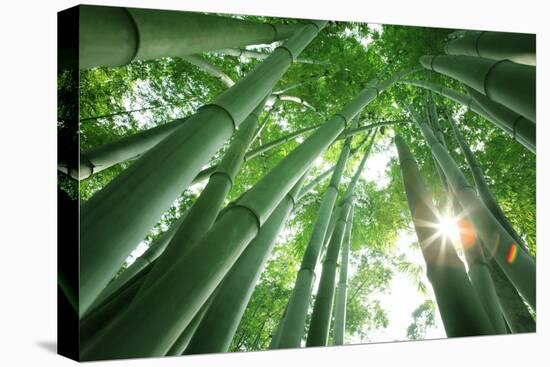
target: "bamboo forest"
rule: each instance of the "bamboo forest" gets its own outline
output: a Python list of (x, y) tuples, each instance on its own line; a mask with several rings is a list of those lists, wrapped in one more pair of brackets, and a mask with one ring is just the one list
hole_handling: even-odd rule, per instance
[[(58, 153), (58, 195), (80, 203), (79, 279), (75, 290), (60, 274), (60, 288), (79, 320), (80, 360), (152, 357), (536, 332), (536, 218), (535, 35), (364, 23), (112, 7), (79, 6), (79, 67), (58, 64), (58, 128), (60, 144), (79, 145), (79, 159)], [(78, 135), (69, 122), (77, 121)]]

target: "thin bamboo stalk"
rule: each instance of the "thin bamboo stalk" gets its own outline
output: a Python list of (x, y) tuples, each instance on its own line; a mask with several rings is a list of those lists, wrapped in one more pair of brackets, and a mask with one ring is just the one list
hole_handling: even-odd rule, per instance
[(306, 346), (322, 346), (327, 345), (334, 298), (336, 279), (337, 262), (344, 236), (346, 227), (353, 202), (354, 190), (360, 176), (365, 166), (374, 142), (376, 134), (374, 133), (359, 165), (343, 196), (338, 205), (341, 209), (328, 245), (323, 263), (320, 281), (313, 309), (306, 342)]
[(345, 337), (346, 315), (347, 291), (349, 254), (350, 250), (350, 242), (352, 234), (353, 217), (354, 213), (353, 206), (346, 225), (341, 254), (340, 269), (338, 285), (336, 292), (336, 298), (334, 314), (333, 343), (335, 345), (343, 345)]

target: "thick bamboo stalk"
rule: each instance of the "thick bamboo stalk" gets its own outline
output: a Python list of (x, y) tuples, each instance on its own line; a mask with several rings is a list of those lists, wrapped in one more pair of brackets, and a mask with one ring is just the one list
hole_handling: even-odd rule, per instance
[(145, 268), (151, 265), (163, 252), (181, 224), (187, 213), (186, 211), (177, 221), (173, 223), (171, 227), (150, 244), (149, 248), (140, 256), (123, 272), (108, 284), (98, 296), (86, 314), (93, 311), (95, 307), (100, 304), (106, 299), (123, 287), (140, 272)]
[(513, 284), (532, 307), (536, 310), (536, 267), (533, 258), (520, 247), (494, 216), (477, 195), (476, 191), (468, 182), (446, 149), (438, 142), (430, 128), (424, 122), (418, 121), (419, 126), (430, 149), (445, 173), (462, 207), (468, 211), (477, 235), (486, 247), (491, 256), (495, 258), (501, 268)]
[(261, 227), (255, 239), (249, 244), (220, 285), (215, 297), (199, 326), (184, 354), (215, 353), (226, 352), (228, 349), (246, 308), (261, 273), (275, 243), (276, 238), (294, 207), (307, 174), (304, 174), (302, 178), (284, 198), (266, 222)]
[(333, 342), (334, 345), (343, 345), (344, 343), (346, 320), (346, 316), (348, 269), (350, 246), (350, 242), (352, 234), (353, 216), (354, 211), (352, 206), (346, 226), (341, 254), (340, 268), (338, 285), (336, 292), (336, 296), (334, 315)]
[(273, 86), (289, 67), (293, 61), (315, 36), (324, 23), (316, 24), (312, 22), (305, 26), (241, 81), (220, 95), (210, 104), (202, 108), (159, 144), (151, 149), (81, 206), (81, 217), (80, 312), (85, 312), (94, 299), (114, 275), (135, 244), (141, 240), (178, 195), (184, 190), (216, 151), (225, 143), (232, 133), (270, 91)]
[(527, 251), (527, 247), (521, 237), (515, 230), (493, 195), (485, 179), (484, 173), (477, 160), (465, 140), (451, 115), (447, 115), (448, 121), (452, 128), (456, 140), (467, 162), (473, 177), (477, 192), (486, 206), (509, 234), (513, 237), (517, 244)]
[(488, 261), (490, 271), (505, 319), (512, 333), (517, 333), (536, 332), (536, 323), (529, 311), (525, 303), (514, 287), (495, 261), (493, 258)]
[(510, 60), (517, 63), (536, 66), (536, 39), (534, 34), (527, 34), (503, 32), (485, 32), (470, 32), (461, 37), (451, 41), (445, 45), (445, 53), (452, 55), (461, 55), (474, 56), (496, 60)]
[(80, 332), (81, 350), (84, 351), (97, 340), (101, 337), (107, 328), (118, 320), (135, 296), (146, 275), (152, 268), (151, 264), (140, 271), (122, 287), (107, 297), (92, 310), (83, 317), (80, 322)]
[(327, 345), (335, 291), (337, 263), (339, 253), (344, 236), (349, 214), (351, 210), (354, 192), (355, 187), (364, 168), (372, 147), (376, 133), (374, 133), (362, 159), (338, 206), (341, 208), (327, 248), (325, 257), (322, 268), (321, 276), (308, 331), (306, 346), (323, 346)]
[[(225, 48), (219, 49), (211, 52), (212, 54), (221, 55), (225, 55), (239, 57), (243, 57), (249, 59), (255, 59), (262, 60), (266, 59), (270, 54), (261, 52), (258, 51), (241, 49), (237, 48)], [(324, 65), (328, 64), (325, 62), (312, 60), (310, 59), (299, 58), (295, 61), (298, 63), (315, 64)]]
[(516, 140), (526, 147), (530, 151), (536, 155), (536, 126), (534, 122), (497, 103), (495, 103), (485, 96), (468, 87), (470, 95), (485, 112), (496, 120), (500, 122), (500, 126), (505, 127), (514, 140)]
[(256, 108), (245, 121), (241, 124), (217, 168), (210, 177), (208, 183), (199, 196), (178, 228), (162, 254), (156, 262), (152, 270), (147, 276), (137, 296), (138, 298), (150, 287), (162, 278), (163, 274), (169, 271), (173, 263), (184, 256), (208, 230), (215, 221), (227, 195), (231, 189), (235, 176), (244, 162), (244, 155), (256, 133), (259, 123), (259, 115), (264, 107), (265, 99)]
[(402, 138), (396, 135), (395, 142), (398, 153), (407, 198), (413, 222), (424, 258), (426, 262), (427, 276), (433, 288), (441, 317), (448, 337), (483, 335), (489, 335), (495, 332), (469, 280), (462, 262), (448, 239), (440, 234), (437, 229), (439, 214), (433, 203), (433, 199), (426, 189), (415, 160)]
[(468, 264), (468, 274), (472, 284), (477, 294), (494, 329), (495, 333), (500, 334), (506, 334), (507, 332), (502, 310), (490, 272), (488, 263), (483, 252), (483, 246), (475, 234), (475, 230), (471, 224), (472, 221), (453, 195), (453, 205), (459, 231), (462, 246), (465, 257)]
[[(467, 107), (494, 124), (520, 143), (525, 146), (528, 150), (534, 153), (536, 150), (535, 141), (536, 143), (536, 133), (533, 122), (510, 110), (485, 98), (485, 107), (482, 107), (474, 98), (438, 84), (425, 81), (415, 80), (413, 81), (403, 81), (402, 83), (416, 86), (428, 89)], [(498, 115), (487, 112), (489, 111), (499, 111)], [(509, 111), (504, 114), (504, 110)]]
[(181, 56), (216, 50), (225, 47), (240, 47), (252, 44), (269, 43), (287, 38), (299, 29), (302, 25), (263, 24), (227, 17), (179, 11), (80, 5), (80, 41), (79, 60), (81, 69), (103, 66), (121, 66), (136, 60), (147, 60), (170, 56)]
[(423, 67), (443, 74), (460, 81), (488, 97), (492, 101), (501, 104), (532, 121), (536, 121), (536, 73), (534, 67), (515, 63), (507, 60), (497, 61), (469, 56), (429, 55), (420, 57), (420, 62)]
[(200, 311), (195, 315), (193, 319), (190, 323), (175, 341), (166, 354), (168, 356), (177, 356), (182, 355), (188, 346), (198, 329), (203, 319), (209, 310), (210, 306), (214, 300), (219, 289), (219, 287), (211, 296), (208, 300), (202, 307)]

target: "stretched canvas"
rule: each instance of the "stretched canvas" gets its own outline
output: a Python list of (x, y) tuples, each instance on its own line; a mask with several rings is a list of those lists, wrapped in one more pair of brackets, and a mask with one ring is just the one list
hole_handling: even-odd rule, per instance
[(355, 22), (82, 5), (58, 13), (58, 353), (79, 361), (172, 356), (526, 333), (536, 332), (536, 112), (535, 99), (536, 54), (534, 34), (420, 27)]

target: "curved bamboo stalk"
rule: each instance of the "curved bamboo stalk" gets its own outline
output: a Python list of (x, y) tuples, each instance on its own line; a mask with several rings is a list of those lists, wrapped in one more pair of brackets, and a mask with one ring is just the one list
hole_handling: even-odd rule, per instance
[(80, 5), (80, 42), (80, 68), (85, 69), (100, 66), (117, 66), (124, 65), (136, 60), (147, 60), (170, 56), (189, 55), (227, 47), (241, 47), (246, 45), (268, 43), (288, 38), (303, 25), (263, 24), (227, 17), (189, 12), (162, 10)]
[(426, 189), (415, 160), (401, 136), (396, 135), (395, 142), (399, 157), (405, 190), (413, 222), (427, 269), (427, 276), (433, 288), (439, 311), (448, 337), (483, 335), (489, 335), (495, 332), (468, 278), (463, 264), (449, 240), (438, 232), (436, 226), (439, 220), (439, 214), (433, 203), (433, 199)]
[(334, 315), (333, 342), (334, 345), (343, 345), (344, 341), (346, 320), (347, 288), (348, 267), (350, 247), (350, 241), (352, 234), (353, 216), (354, 210), (352, 206), (346, 226), (341, 254), (339, 279), (335, 298), (336, 296)]
[(463, 208), (467, 208), (468, 215), (472, 219), (476, 234), (487, 248), (488, 252), (494, 257), (506, 275), (531, 306), (536, 310), (536, 266), (532, 257), (516, 244), (514, 239), (502, 226), (477, 195), (476, 191), (468, 182), (446, 149), (438, 142), (430, 128), (425, 123), (417, 121), (425, 139), (433, 154), (436, 158), (453, 188), (457, 198)]
[(373, 133), (369, 144), (358, 167), (343, 196), (338, 206), (341, 208), (328, 244), (325, 257), (322, 268), (321, 276), (311, 318), (306, 342), (306, 346), (323, 346), (327, 345), (334, 298), (336, 278), (337, 262), (346, 229), (346, 226), (349, 222), (349, 215), (353, 204), (354, 190), (360, 176), (365, 166), (374, 142), (376, 133)]
[(536, 127), (535, 123), (514, 112), (499, 104), (493, 102), (485, 96), (470, 88), (468, 88), (470, 94), (477, 104), (489, 115), (502, 124), (500, 125), (508, 128), (508, 132), (514, 140), (516, 140), (533, 153), (536, 154)]
[(494, 61), (477, 57), (467, 56), (431, 55), (420, 57), (420, 63), (424, 68), (438, 72), (460, 81), (488, 97), (492, 101), (501, 104), (532, 121), (536, 121), (536, 80), (534, 67), (515, 63), (507, 60)]
[(461, 55), (474, 56), (496, 60), (510, 60), (514, 62), (527, 65), (536, 66), (536, 40), (535, 35), (529, 34), (502, 32), (493, 32), (485, 31), (483, 32), (470, 32), (461, 37), (451, 41), (445, 45), (445, 53), (451, 55)]
[(192, 338), (190, 343), (184, 353), (187, 354), (212, 353), (226, 352), (228, 349), (250, 299), (255, 286), (274, 245), (276, 238), (294, 207), (297, 200), (297, 195), (300, 191), (307, 174), (306, 172), (302, 177), (285, 197), (260, 229), (255, 239), (249, 244), (221, 283), (213, 301)]
[[(80, 281), (80, 313), (84, 312), (114, 275), (135, 244), (141, 240), (178, 195), (184, 190), (216, 151), (222, 146), (241, 123), (265, 97), (299, 54), (325, 24), (312, 22), (305, 26), (241, 81), (220, 95), (210, 104), (202, 108), (185, 123), (156, 145), (81, 206)], [(106, 354), (110, 348), (117, 349), (114, 344), (109, 348), (103, 349)], [(120, 348), (120, 353), (133, 353)]]
[[(506, 109), (509, 113), (507, 114), (499, 113), (500, 119), (485, 110), (501, 110), (506, 108), (486, 99), (487, 104), (483, 107), (472, 97), (434, 83), (417, 80), (413, 81), (403, 81), (400, 83), (408, 84), (427, 89), (439, 94), (467, 107), (494, 124), (524, 146), (530, 151), (534, 153), (536, 150), (536, 145), (527, 142), (536, 142), (535, 131), (532, 129), (533, 123), (522, 116), (515, 113), (510, 110)], [(492, 105), (490, 108), (489, 103)]]
[(147, 276), (136, 297), (140, 297), (146, 290), (162, 279), (163, 274), (167, 273), (175, 261), (181, 258), (195, 246), (197, 242), (208, 230), (215, 221), (227, 195), (231, 189), (235, 176), (244, 162), (244, 155), (256, 133), (259, 123), (259, 115), (264, 107), (265, 99), (255, 109), (234, 134), (234, 138), (216, 169), (209, 179), (208, 183), (199, 196), (178, 228), (164, 251), (156, 262), (152, 270)]
[[(215, 50), (210, 53), (220, 55), (225, 55), (239, 57), (243, 57), (249, 59), (254, 59), (263, 60), (267, 58), (269, 54), (257, 51), (252, 50), (248, 50), (236, 48), (225, 48), (221, 49)], [(309, 59), (299, 58), (295, 61), (298, 63), (314, 64), (323, 65), (327, 65), (328, 63), (320, 61), (311, 60)]]

